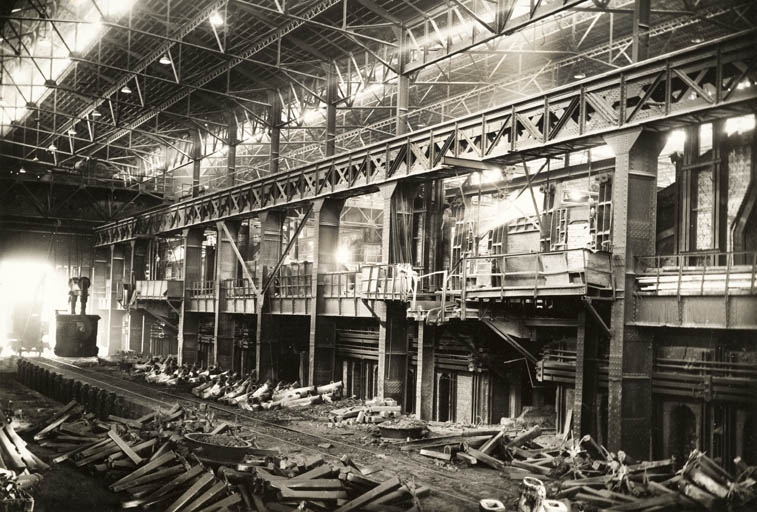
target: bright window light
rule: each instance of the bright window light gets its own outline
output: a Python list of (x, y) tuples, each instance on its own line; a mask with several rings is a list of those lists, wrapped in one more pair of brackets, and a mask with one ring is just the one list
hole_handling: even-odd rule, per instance
[(727, 119), (725, 123), (725, 130), (727, 135), (739, 134), (747, 132), (755, 128), (755, 115), (753, 114)]

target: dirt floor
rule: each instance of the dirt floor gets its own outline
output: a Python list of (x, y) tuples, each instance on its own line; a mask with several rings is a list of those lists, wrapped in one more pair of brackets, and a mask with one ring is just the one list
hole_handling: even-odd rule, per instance
[[(70, 465), (52, 465), (50, 469), (42, 473), (44, 479), (39, 486), (29, 491), (35, 500), (34, 512), (107, 512), (120, 510), (121, 499), (115, 494), (108, 491), (105, 483), (101, 478), (87, 474)], [(0, 402), (4, 408), (10, 399), (13, 409), (23, 411), (21, 418), (14, 419), (14, 428), (20, 430), (25, 426), (34, 425), (48, 417), (52, 409), (60, 407), (60, 404), (16, 382), (14, 378), (6, 373), (0, 382)], [(18, 432), (27, 443), (27, 447), (46, 462), (55, 456), (54, 452), (40, 446), (32, 440), (32, 432)]]
[[(440, 512), (478, 511), (481, 498), (501, 499), (511, 510), (516, 503), (519, 483), (504, 477), (496, 471), (485, 467), (472, 467), (460, 462), (448, 463), (421, 456), (417, 453), (399, 450), (403, 440), (387, 440), (380, 437), (378, 426), (366, 424), (337, 426), (328, 421), (328, 411), (360, 402), (344, 398), (331, 404), (324, 404), (296, 410), (244, 411), (233, 413), (214, 411), (218, 420), (234, 423), (248, 435), (254, 435), (256, 444), (262, 448), (278, 448), (282, 453), (303, 456), (321, 454), (327, 462), (338, 464), (340, 456), (347, 455), (359, 465), (383, 468), (370, 477), (380, 480), (397, 475), (405, 481), (429, 487), (433, 492), (421, 502), (424, 511)], [(96, 475), (88, 475), (68, 465), (63, 465), (46, 472), (43, 485), (32, 493), (37, 501), (36, 511), (107, 511), (119, 509), (120, 497), (107, 491), (105, 482)], [(197, 399), (186, 391), (146, 383), (140, 378), (131, 376), (116, 366), (89, 366), (86, 370), (94, 376), (147, 396), (180, 402), (184, 407), (197, 407)], [(31, 424), (45, 417), (50, 409), (59, 404), (11, 380), (0, 392), (0, 399), (14, 401), (14, 408), (21, 408)], [(468, 427), (449, 424), (430, 424), (433, 435), (453, 434)], [(26, 436), (33, 452), (49, 462), (51, 453), (31, 441), (30, 436)]]
[[(256, 435), (256, 443), (263, 448), (279, 448), (283, 453), (322, 454), (327, 460), (330, 455), (335, 463), (342, 455), (347, 455), (360, 466), (377, 466), (385, 469), (376, 475), (376, 479), (389, 478), (397, 473), (402, 479), (432, 488), (432, 494), (422, 500), (423, 510), (436, 512), (479, 511), (479, 500), (486, 498), (500, 500), (511, 508), (515, 505), (519, 492), (518, 487), (520, 482), (507, 479), (494, 470), (486, 467), (473, 467), (461, 462), (446, 463), (420, 455), (416, 452), (402, 451), (400, 447), (404, 440), (382, 439), (377, 425), (368, 424), (336, 426), (328, 421), (328, 411), (361, 403), (353, 399), (342, 399), (330, 404), (322, 404), (305, 408), (252, 411), (239, 410), (238, 414), (216, 413), (218, 418), (246, 427)], [(157, 392), (163, 391), (195, 401), (196, 397), (185, 391), (147, 383), (140, 377), (135, 377), (115, 366), (89, 366), (88, 369), (113, 377), (106, 380), (123, 379), (132, 382), (143, 392), (146, 387)], [(472, 427), (447, 423), (430, 423), (429, 428), (432, 435), (448, 435), (457, 433)], [(478, 428), (488, 427), (481, 424)]]

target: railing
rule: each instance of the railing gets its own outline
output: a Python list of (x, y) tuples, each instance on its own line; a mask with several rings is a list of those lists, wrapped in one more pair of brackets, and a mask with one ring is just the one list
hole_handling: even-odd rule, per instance
[(137, 299), (149, 300), (182, 299), (183, 292), (182, 287), (183, 283), (179, 280), (144, 280), (135, 282), (135, 292)]
[(512, 295), (516, 292), (531, 292), (536, 295), (545, 290), (568, 293), (585, 291), (587, 287), (608, 290), (612, 289), (612, 273), (610, 263), (610, 254), (606, 252), (595, 252), (588, 249), (570, 249), (565, 251), (477, 256), (464, 256), (460, 265), (460, 270), (450, 275), (448, 287), (451, 292), (464, 296), (477, 291), (498, 291), (501, 296)]
[(225, 294), (227, 298), (247, 298), (256, 297), (256, 288), (258, 284), (256, 279), (252, 283), (246, 278), (242, 279), (235, 279), (225, 280), (223, 284), (225, 289)]
[(637, 266), (640, 270), (637, 280), (640, 295), (674, 295), (678, 296), (705, 295), (754, 295), (757, 290), (757, 252), (698, 252), (673, 255), (664, 255), (641, 257), (637, 258)]
[(275, 276), (271, 287), (274, 298), (307, 298), (312, 297), (312, 263), (308, 262), (302, 263), (294, 263), (286, 265), (282, 265)]
[(215, 296), (215, 286), (216, 282), (213, 280), (208, 281), (199, 281), (191, 282), (187, 289), (188, 294), (190, 298), (211, 298)]
[(410, 299), (414, 289), (415, 273), (410, 264), (379, 264), (377, 265), (368, 265), (361, 268), (360, 273), (360, 296), (367, 299), (388, 300), (397, 300), (406, 301)]
[(708, 400), (717, 400), (747, 402), (752, 402), (757, 391), (757, 367), (754, 363), (736, 362), (688, 360), (669, 358), (656, 358), (654, 362), (653, 379), (653, 387), (656, 393), (685, 396), (694, 396)]
[[(574, 385), (576, 376), (576, 350), (568, 348), (564, 349), (544, 348), (541, 359), (537, 362), (536, 375), (538, 381), (543, 382), (551, 382), (570, 385)], [(594, 359), (587, 359), (587, 361), (597, 363), (597, 382), (600, 387), (607, 387), (609, 375), (609, 363), (607, 357)]]
[(358, 287), (358, 273), (350, 271), (332, 272), (319, 274), (319, 289), (322, 290), (321, 295), (325, 298), (356, 298)]

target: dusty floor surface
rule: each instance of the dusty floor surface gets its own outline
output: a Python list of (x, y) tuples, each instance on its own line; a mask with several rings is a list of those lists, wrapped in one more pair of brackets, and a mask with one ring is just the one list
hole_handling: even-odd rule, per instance
[[(360, 466), (381, 467), (382, 471), (371, 476), (379, 481), (397, 474), (404, 480), (428, 487), (433, 491), (420, 502), (426, 512), (478, 511), (480, 500), (486, 498), (500, 499), (512, 510), (517, 498), (519, 482), (506, 479), (496, 471), (485, 467), (472, 467), (462, 463), (446, 463), (421, 456), (416, 452), (400, 451), (401, 441), (384, 440), (379, 435), (377, 425), (334, 425), (328, 422), (328, 411), (359, 402), (346, 399), (335, 402), (296, 410), (290, 409), (252, 412), (239, 410), (237, 414), (216, 411), (217, 420), (237, 423), (254, 434), (257, 445), (262, 448), (278, 448), (283, 453), (308, 455), (321, 454), (327, 462), (338, 463), (340, 456), (347, 455)], [(46, 473), (43, 488), (34, 491), (38, 511), (98, 510), (107, 511), (118, 509), (119, 497), (107, 491), (105, 482), (95, 476), (89, 476), (65, 464)], [(197, 399), (186, 391), (146, 383), (113, 366), (91, 366), (81, 371), (152, 398), (180, 403), (186, 407), (196, 407)], [(15, 407), (33, 410), (42, 409), (37, 416), (44, 418), (50, 407), (60, 405), (13, 381), (12, 386), (4, 386), (2, 393), (16, 394)], [(432, 424), (431, 429), (435, 435), (452, 434), (462, 429), (460, 425)], [(30, 449), (48, 461), (50, 453), (30, 441)]]
[[(42, 472), (44, 479), (40, 485), (29, 492), (35, 499), (35, 512), (107, 512), (120, 510), (120, 500), (117, 495), (108, 491), (105, 482), (98, 477), (90, 475), (68, 464), (52, 465), (49, 470)], [(60, 404), (16, 382), (13, 377), (4, 374), (0, 386), (0, 402), (4, 407), (8, 400), (13, 401), (13, 408), (23, 410), (23, 417), (15, 425), (35, 424), (49, 416), (51, 410), (60, 406)], [(21, 437), (27, 441), (30, 450), (49, 464), (51, 458), (55, 456), (54, 452), (40, 446), (32, 440), (33, 434), (29, 432), (20, 432)]]

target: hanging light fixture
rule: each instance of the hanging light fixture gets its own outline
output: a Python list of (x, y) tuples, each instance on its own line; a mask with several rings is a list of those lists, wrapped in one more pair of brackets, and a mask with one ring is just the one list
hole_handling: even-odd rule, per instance
[(160, 64), (165, 65), (170, 65), (172, 61), (171, 61), (170, 57), (166, 54), (164, 54), (164, 55), (160, 57), (159, 62)]
[(96, 117), (100, 117), (103, 115), (97, 110), (93, 110), (90, 115), (94, 118)]
[(573, 75), (574, 79), (580, 80), (586, 78), (587, 75), (582, 71), (578, 71)]
[(54, 152), (57, 151), (57, 146), (53, 143), (52, 142), (48, 148), (48, 149), (50, 152)]
[(73, 136), (74, 136), (78, 133), (75, 131), (76, 130), (72, 128), (67, 131), (68, 135)]
[(214, 26), (219, 26), (223, 25), (224, 21), (222, 16), (216, 11), (215, 11), (210, 15), (209, 20), (209, 22)]
[(128, 84), (125, 84), (120, 90), (121, 93), (126, 94), (132, 94), (132, 90), (129, 88)]

